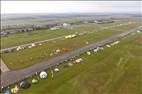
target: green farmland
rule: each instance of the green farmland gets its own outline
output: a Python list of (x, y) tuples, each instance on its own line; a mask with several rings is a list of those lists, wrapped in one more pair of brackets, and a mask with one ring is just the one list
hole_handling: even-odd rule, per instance
[(62, 70), (58, 73), (54, 74), (54, 78), (51, 78), (51, 74), (49, 70), (48, 73), (48, 78), (44, 80), (40, 80), (38, 84), (34, 85), (32, 85), (30, 89), (20, 91), (19, 94), (141, 94), (142, 92), (142, 40), (142, 34), (137, 34), (133, 36), (130, 36), (120, 41), (120, 43), (111, 47), (111, 48), (104, 47), (104, 50), (97, 53), (93, 53), (89, 56), (85, 54), (81, 56), (80, 57), (84, 60), (82, 64), (78, 64), (68, 68), (63, 68), (62, 65), (58, 67)]
[[(75, 38), (71, 39), (61, 40), (51, 41), (40, 46), (35, 47), (31, 49), (27, 49), (19, 51), (16, 51), (12, 53), (6, 53), (2, 54), (2, 57), (5, 63), (10, 69), (15, 70), (24, 68), (32, 65), (43, 61), (53, 57), (57, 56), (57, 55), (51, 56), (48, 55), (57, 49), (61, 49), (65, 47), (69, 49), (69, 51), (72, 51), (76, 49), (86, 45), (85, 43), (87, 42), (89, 43), (93, 43), (104, 39), (120, 33), (130, 30), (135, 27), (139, 25), (137, 24), (130, 24), (132, 25), (127, 25), (129, 28), (122, 30), (124, 29), (120, 29), (114, 30), (117, 27), (115, 27), (108, 29), (101, 30), (97, 32), (89, 33), (85, 35), (79, 36)], [(122, 26), (119, 28), (125, 27), (127, 27), (126, 26)], [(63, 52), (61, 52), (59, 55), (63, 54)], [(93, 27), (92, 25), (91, 27)], [(112, 28), (113, 30), (111, 30)]]

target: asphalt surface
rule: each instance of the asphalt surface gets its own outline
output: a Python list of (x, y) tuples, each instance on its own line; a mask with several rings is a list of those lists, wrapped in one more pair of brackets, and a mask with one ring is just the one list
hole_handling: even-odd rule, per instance
[(139, 28), (136, 28), (127, 32), (123, 33), (120, 34), (109, 38), (98, 42), (94, 43), (78, 49), (76, 50), (63, 55), (55, 57), (56, 58), (52, 58), (48, 60), (34, 65), (27, 68), (15, 71), (12, 71), (1, 73), (1, 87), (6, 87), (10, 85), (18, 82), (32, 76), (33, 74), (34, 76), (36, 72), (40, 72), (47, 69), (52, 68), (50, 67), (55, 66), (65, 62), (66, 61), (71, 59), (75, 57), (85, 53), (86, 51), (93, 50), (95, 48), (100, 47), (98, 46), (103, 46), (107, 44), (109, 44), (116, 41), (121, 39), (136, 32), (136, 30), (137, 30), (141, 27), (137, 27)]

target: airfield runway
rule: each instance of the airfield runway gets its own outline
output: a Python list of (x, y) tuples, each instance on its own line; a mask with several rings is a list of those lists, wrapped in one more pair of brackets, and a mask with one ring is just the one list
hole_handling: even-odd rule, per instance
[(39, 63), (27, 68), (15, 71), (10, 71), (1, 73), (1, 87), (6, 87), (10, 85), (18, 82), (32, 76), (33, 74), (34, 76), (36, 72), (38, 72), (51, 68), (53, 66), (55, 66), (65, 62), (66, 61), (71, 59), (75, 57), (85, 53), (86, 51), (93, 50), (95, 48), (100, 47), (98, 46), (103, 46), (110, 43), (114, 42), (123, 38), (134, 33), (139, 29), (142, 27), (138, 27), (136, 28), (131, 30), (127, 32), (123, 33), (117, 35), (101, 41), (94, 43), (84, 47), (78, 49), (69, 53), (59, 56), (56, 57), (43, 62)]
[[(52, 39), (42, 40), (42, 41), (33, 42), (34, 44), (45, 43), (45, 42), (54, 41), (54, 40), (64, 39), (65, 38), (65, 36), (60, 36), (55, 38), (51, 38)], [(21, 44), (23, 45), (13, 46), (13, 47), (3, 48), (3, 49), (0, 49), (0, 52), (4, 52), (4, 51), (7, 51), (8, 49), (16, 49), (17, 47), (22, 46), (24, 47), (31, 45), (32, 43)], [(118, 27), (123, 25), (124, 26), (130, 24), (130, 23), (124, 23), (124, 24), (121, 24), (121, 25), (119, 24), (120, 25), (106, 26), (106, 27), (102, 27), (102, 26), (100, 26), (101, 28), (100, 30), (104, 30), (104, 29), (111, 29), (112, 30), (111, 28)], [(83, 35), (88, 33), (94, 33), (89, 31), (81, 32), (81, 33), (79, 33), (79, 35)], [(133, 22), (134, 23), (134, 22)], [(132, 23), (131, 23), (132, 24)], [(116, 30), (115, 30), (116, 31)]]

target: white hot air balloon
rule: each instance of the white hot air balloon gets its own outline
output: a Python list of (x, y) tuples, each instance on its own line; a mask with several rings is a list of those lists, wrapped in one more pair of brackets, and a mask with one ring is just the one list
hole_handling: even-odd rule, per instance
[(40, 76), (41, 79), (43, 79), (47, 78), (47, 73), (44, 71), (42, 71), (39, 76)]

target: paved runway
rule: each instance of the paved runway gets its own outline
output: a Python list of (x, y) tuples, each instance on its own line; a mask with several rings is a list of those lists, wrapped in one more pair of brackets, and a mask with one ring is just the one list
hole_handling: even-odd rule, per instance
[(1, 79), (1, 86), (6, 87), (9, 85), (10, 85), (25, 79), (26, 78), (27, 78), (33, 75), (37, 72), (39, 72), (43, 70), (51, 68), (53, 66), (58, 65), (65, 62), (66, 60), (70, 60), (72, 58), (80, 55), (85, 53), (87, 51), (92, 50), (97, 47), (99, 46), (103, 46), (105, 45), (121, 39), (131, 34), (136, 32), (136, 30), (137, 30), (141, 27), (138, 27), (134, 29), (127, 32), (123, 33), (117, 35), (101, 41), (97, 42), (94, 43), (84, 47), (78, 49), (69, 53), (59, 56), (56, 57), (40, 63), (34, 65), (27, 68), (15, 71), (11, 71), (3, 73), (2, 72)]
[[(0, 49), (0, 52), (3, 52), (8, 50), (9, 49), (15, 49), (19, 46), (28, 46), (32, 44), (33, 43), (37, 44), (42, 43), (43, 43), (56, 40), (60, 39), (64, 39), (66, 37), (64, 36), (61, 36), (57, 37), (45, 40), (34, 42), (20, 45), (6, 48)], [(121, 25), (112, 25), (114, 26), (109, 26), (103, 27), (101, 26), (102, 29), (99, 30), (102, 30), (107, 29), (120, 26)], [(92, 32), (87, 31), (79, 33), (79, 35), (83, 35), (87, 33), (94, 33)], [(128, 23), (124, 23), (126, 24), (121, 24), (124, 25), (128, 25)]]

